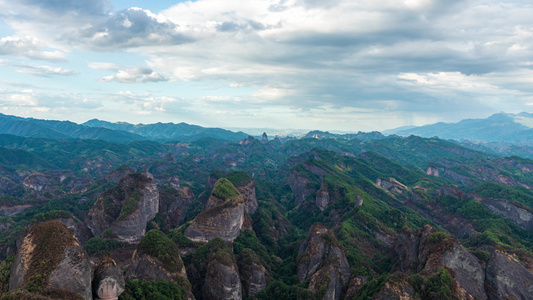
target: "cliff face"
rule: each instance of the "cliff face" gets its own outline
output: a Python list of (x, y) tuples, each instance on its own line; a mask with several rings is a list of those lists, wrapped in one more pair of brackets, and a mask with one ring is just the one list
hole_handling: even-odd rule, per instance
[(184, 232), (185, 236), (194, 241), (199, 241), (206, 242), (216, 237), (219, 237), (227, 241), (232, 241), (239, 235), (245, 220), (244, 216), (245, 208), (243, 197), (228, 179), (223, 178), (218, 180), (208, 201), (202, 212), (196, 217), (188, 228)]
[(313, 181), (308, 177), (301, 175), (297, 170), (292, 170), (290, 174), (288, 179), (288, 183), (292, 191), (295, 196), (295, 205), (299, 204), (308, 196), (317, 191), (317, 189), (308, 185)]
[(166, 189), (160, 191), (160, 197), (159, 212), (168, 218), (168, 224), (170, 228), (181, 225), (184, 221), (187, 216), (187, 210), (190, 205), (194, 202), (195, 196), (192, 190), (188, 187), (181, 187), (177, 189), (175, 188)]
[(317, 293), (322, 287), (326, 286), (326, 293), (322, 295), (322, 299), (340, 299), (343, 286), (347, 284), (350, 277), (350, 268), (347, 260), (333, 232), (320, 223), (311, 227), (308, 235), (305, 241), (300, 245), (299, 254), (301, 257), (298, 264), (298, 277), (301, 282), (307, 279), (310, 279), (309, 289)]
[(508, 201), (500, 199), (484, 198), (481, 203), (488, 209), (495, 214), (508, 220), (525, 230), (529, 230), (533, 229), (533, 213), (530, 212), (522, 208), (520, 208)]
[(76, 294), (88, 300), (92, 299), (91, 284), (91, 269), (86, 252), (66, 226), (57, 221), (49, 221), (33, 226), (24, 239), (14, 261), (10, 276), (9, 287), (10, 291), (31, 286), (33, 292), (42, 293), (49, 291), (56, 291), (60, 293), (62, 289), (68, 294)]
[(115, 262), (109, 258), (104, 258), (100, 263), (96, 269), (94, 274), (93, 289), (93, 294), (95, 299), (106, 300), (117, 300), (120, 294), (124, 291), (125, 287), (125, 281), (121, 270), (117, 267)]
[(465, 299), (487, 299), (485, 288), (485, 271), (479, 259), (469, 252), (461, 245), (429, 225), (425, 225), (424, 228), (414, 231), (401, 233), (394, 248), (400, 260), (399, 270), (407, 274), (419, 273), (423, 270), (427, 274), (436, 274), (441, 267), (451, 271), (454, 289), (454, 293)]
[(487, 291), (490, 295), (490, 299), (531, 299), (531, 295), (533, 295), (533, 274), (528, 270), (513, 257), (503, 251), (495, 250), (487, 264), (486, 275)]
[(268, 272), (262, 264), (261, 261), (255, 253), (255, 252), (250, 249), (244, 249), (242, 253), (238, 256), (237, 260), (239, 268), (239, 271), (244, 288), (245, 291), (248, 296), (254, 296), (258, 294), (261, 290), (265, 289), (269, 280), (270, 276)]
[(242, 299), (241, 283), (239, 277), (238, 268), (230, 254), (223, 251), (219, 251), (215, 254), (215, 258), (208, 264), (205, 282), (203, 288), (203, 297), (207, 300), (222, 300), (231, 299), (238, 300)]
[(251, 181), (247, 183), (242, 185), (237, 185), (236, 187), (243, 197), (246, 211), (251, 215), (254, 214), (257, 209), (258, 205), (256, 194), (256, 190), (255, 185), (253, 181)]
[(146, 224), (154, 218), (159, 209), (159, 192), (151, 174), (147, 172), (141, 173), (134, 173), (126, 175), (114, 188), (108, 190), (101, 195), (90, 210), (86, 218), (85, 222), (95, 236), (102, 234), (108, 228), (117, 236), (117, 240), (133, 243), (139, 241), (145, 233)]

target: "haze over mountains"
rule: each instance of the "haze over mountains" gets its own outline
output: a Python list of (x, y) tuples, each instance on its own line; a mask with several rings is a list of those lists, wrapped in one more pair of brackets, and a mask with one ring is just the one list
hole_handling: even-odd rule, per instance
[(31, 118), (25, 118), (0, 114), (0, 133), (9, 134), (27, 137), (50, 138), (100, 139), (105, 141), (119, 143), (127, 143), (135, 141), (150, 140), (165, 142), (170, 140), (191, 141), (207, 137), (231, 141), (236, 141), (247, 137), (247, 134), (240, 132), (234, 132), (218, 128), (206, 128), (194, 125), (183, 123), (176, 124), (172, 123), (161, 123), (145, 125), (141, 124), (134, 125), (122, 122), (116, 123), (112, 123), (95, 119), (86, 122), (80, 125), (69, 121), (64, 121), (42, 120)]
[(384, 135), (396, 134), (402, 136), (416, 135), (424, 137), (438, 137), (442, 139), (468, 140), (475, 142), (491, 142), (508, 143), (524, 145), (533, 145), (533, 114), (523, 112), (518, 114), (502, 113), (495, 114), (485, 119), (468, 119), (455, 123), (447, 123), (441, 122), (434, 124), (415, 127), (405, 127), (383, 131)]

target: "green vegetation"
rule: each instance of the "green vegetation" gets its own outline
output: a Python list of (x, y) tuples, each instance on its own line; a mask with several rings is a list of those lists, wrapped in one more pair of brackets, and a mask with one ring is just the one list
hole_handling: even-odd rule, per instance
[(236, 171), (238, 172), (233, 172), (224, 177), (228, 180), (235, 186), (241, 186), (247, 184), (252, 181), (252, 179), (249, 174), (243, 171)]
[(63, 257), (66, 248), (75, 244), (75, 239), (70, 230), (64, 225), (57, 221), (49, 221), (33, 226), (25, 240), (35, 246), (29, 259), (28, 269), (24, 278), (23, 285), (31, 292), (40, 292), (46, 290), (50, 274), (57, 266)]
[(211, 195), (213, 195), (216, 197), (225, 201), (229, 200), (233, 200), (239, 196), (240, 194), (238, 190), (235, 187), (228, 179), (222, 178), (217, 181)]
[(121, 211), (117, 219), (118, 220), (123, 220), (127, 217), (132, 214), (139, 209), (139, 204), (141, 199), (141, 195), (139, 191), (140, 190), (135, 189), (129, 196), (123, 204)]
[(89, 255), (96, 255), (100, 256), (109, 255), (112, 251), (120, 248), (124, 248), (129, 246), (129, 244), (121, 242), (114, 240), (103, 240), (99, 237), (93, 237), (86, 242), (83, 246)]
[(124, 292), (119, 297), (120, 300), (134, 300), (150, 299), (173, 300), (183, 300), (187, 299), (187, 291), (174, 282), (158, 280), (160, 281), (147, 281), (135, 279), (130, 281), (126, 282), (126, 287)]
[(163, 267), (170, 272), (180, 272), (183, 267), (183, 263), (179, 255), (179, 249), (177, 245), (163, 233), (160, 231), (154, 229), (147, 232), (139, 244), (138, 249), (140, 253), (144, 253), (158, 259), (163, 263)]

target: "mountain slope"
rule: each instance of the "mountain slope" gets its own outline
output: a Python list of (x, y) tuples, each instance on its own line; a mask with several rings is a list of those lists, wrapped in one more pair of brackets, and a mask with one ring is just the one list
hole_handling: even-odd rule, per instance
[(24, 118), (0, 114), (0, 133), (26, 137), (47, 138), (55, 139), (62, 138), (95, 139), (99, 139), (110, 142), (121, 143), (128, 143), (134, 141), (144, 140), (146, 139), (138, 135), (122, 131), (106, 129), (107, 128), (93, 128), (84, 126), (68, 121), (64, 121), (42, 120), (30, 118)]
[(501, 113), (495, 114), (485, 119), (469, 119), (463, 120), (457, 123), (445, 123), (441, 122), (434, 124), (405, 129), (401, 128), (384, 131), (384, 134), (396, 134), (401, 136), (418, 135), (424, 137), (432, 137), (436, 136), (442, 139), (469, 140), (473, 141), (494, 142), (501, 142), (517, 144), (530, 145), (533, 143), (533, 130), (531, 126), (533, 118), (533, 114), (524, 113), (514, 114)]
[(94, 119), (81, 124), (89, 127), (95, 127), (126, 131), (131, 133), (140, 135), (153, 140), (160, 140), (164, 141), (175, 140), (185, 141), (184, 142), (197, 140), (205, 137), (209, 137), (223, 140), (234, 141), (242, 140), (248, 136), (247, 134), (240, 132), (237, 133), (219, 128), (205, 128), (200, 126), (183, 123), (176, 124), (172, 123), (140, 124), (135, 124), (137, 125), (121, 122), (113, 123), (96, 119)]

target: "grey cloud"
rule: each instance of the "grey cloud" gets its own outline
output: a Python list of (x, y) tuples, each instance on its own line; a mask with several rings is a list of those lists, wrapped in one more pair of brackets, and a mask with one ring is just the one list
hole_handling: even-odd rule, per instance
[(88, 47), (97, 50), (109, 50), (130, 47), (171, 45), (176, 45), (191, 42), (195, 40), (190, 36), (180, 33), (178, 29), (178, 25), (170, 21), (161, 21), (147, 11), (139, 9), (129, 9), (110, 15), (107, 19), (102, 22), (94, 24), (77, 32), (68, 34), (64, 37), (74, 44), (81, 41)]
[(37, 7), (55, 15), (73, 14), (76, 15), (102, 15), (109, 11), (111, 7), (110, 1), (106, 0), (16, 0), (21, 2), (20, 3), (32, 6)]

